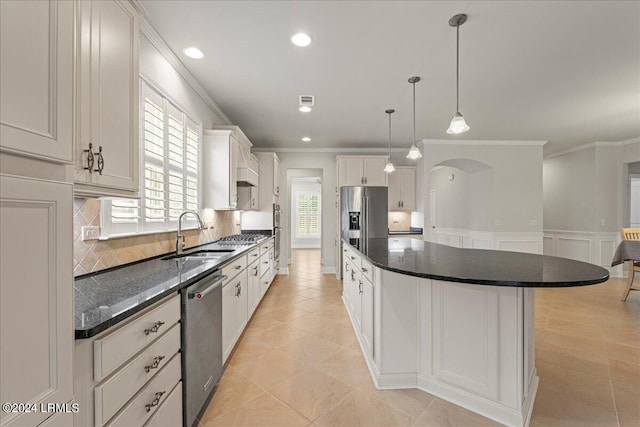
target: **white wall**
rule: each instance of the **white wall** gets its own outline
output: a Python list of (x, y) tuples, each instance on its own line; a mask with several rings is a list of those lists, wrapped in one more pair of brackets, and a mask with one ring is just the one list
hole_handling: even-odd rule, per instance
[(159, 45), (152, 42), (155, 38), (153, 34), (142, 32), (140, 39), (139, 72), (143, 78), (164, 92), (184, 110), (202, 121), (203, 129), (208, 129), (214, 126), (230, 124), (226, 116), (218, 110), (216, 106), (212, 106), (210, 99), (206, 100), (184, 78), (161, 52)]
[(543, 166), (544, 198), (544, 254), (553, 255), (590, 262), (608, 268), (612, 276), (623, 276), (622, 267), (611, 268), (610, 264), (613, 253), (620, 239), (619, 229), (629, 221), (629, 196), (628, 175), (633, 168), (630, 163), (640, 160), (640, 139), (616, 143), (593, 143), (544, 158)]
[[(487, 223), (486, 231), (497, 232), (524, 232), (529, 233), (542, 232), (542, 143), (534, 142), (529, 143), (502, 141), (463, 141), (424, 140), (424, 182), (422, 189), (424, 204), (425, 223), (429, 224), (429, 190), (435, 187), (430, 171), (438, 164), (454, 159), (469, 159), (486, 164), (491, 170), (491, 179), (487, 171), (483, 176), (475, 191), (480, 191), (481, 184), (491, 181), (491, 190), (488, 196), (489, 200), (486, 212), (473, 219), (474, 227), (481, 227), (483, 222)], [(469, 202), (484, 206), (481, 200), (476, 199)], [(466, 219), (467, 223), (471, 224), (471, 219)], [(443, 219), (437, 218), (438, 223)], [(487, 217), (486, 221), (481, 216)], [(465, 197), (469, 197), (468, 192)]]
[[(314, 177), (319, 180), (315, 182), (311, 182), (306, 178), (293, 178), (291, 181), (291, 189), (290, 206), (289, 210), (290, 214), (290, 218), (288, 224), (290, 224), (291, 236), (291, 248), (321, 248), (321, 239), (320, 235), (316, 237), (303, 237), (297, 236), (295, 231), (296, 229), (295, 225), (297, 221), (296, 200), (296, 194), (299, 192), (315, 194), (319, 195), (321, 213), (323, 202), (321, 193), (322, 187), (321, 180), (322, 176)], [(321, 214), (320, 232), (322, 232), (322, 216)]]

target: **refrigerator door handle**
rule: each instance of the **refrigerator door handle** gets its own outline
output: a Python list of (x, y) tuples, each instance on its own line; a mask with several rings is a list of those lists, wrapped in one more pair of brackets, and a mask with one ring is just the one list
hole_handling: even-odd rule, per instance
[(363, 197), (362, 202), (362, 213), (363, 211), (361, 229), (361, 247), (366, 254), (367, 245), (369, 220), (368, 201), (369, 197)]

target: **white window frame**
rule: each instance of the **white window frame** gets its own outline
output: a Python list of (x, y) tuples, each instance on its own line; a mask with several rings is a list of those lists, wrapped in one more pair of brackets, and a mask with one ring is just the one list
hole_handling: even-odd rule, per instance
[[(169, 176), (171, 171), (181, 173), (183, 180), (182, 185), (183, 205), (181, 210), (189, 208), (187, 200), (188, 182), (195, 178), (197, 182), (197, 203), (195, 210), (200, 212), (202, 205), (202, 122), (164, 92), (156, 85), (141, 77), (140, 82), (140, 121), (139, 125), (140, 173), (140, 199), (131, 199), (137, 201), (138, 213), (138, 221), (134, 223), (113, 223), (112, 218), (112, 202), (126, 198), (105, 198), (101, 204), (101, 239), (177, 231), (177, 217), (170, 218), (169, 193)], [(164, 115), (163, 120), (163, 153), (162, 160), (155, 159), (151, 156), (147, 156), (145, 150), (145, 100), (147, 96), (162, 105)], [(162, 221), (154, 222), (148, 221), (145, 214), (146, 194), (146, 170), (144, 165), (148, 162), (162, 167), (164, 175), (164, 215)], [(170, 112), (173, 116), (182, 115), (183, 133), (183, 168), (177, 168), (169, 162), (168, 125)], [(188, 128), (194, 129), (198, 139), (197, 166), (197, 174), (187, 172), (187, 142)], [(183, 229), (197, 228), (197, 220), (192, 216), (186, 216), (183, 221)]]

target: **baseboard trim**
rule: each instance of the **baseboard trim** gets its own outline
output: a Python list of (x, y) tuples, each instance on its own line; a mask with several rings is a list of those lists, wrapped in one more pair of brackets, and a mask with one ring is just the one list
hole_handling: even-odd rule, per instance
[(335, 267), (322, 267), (321, 272), (323, 274), (335, 274), (336, 271)]

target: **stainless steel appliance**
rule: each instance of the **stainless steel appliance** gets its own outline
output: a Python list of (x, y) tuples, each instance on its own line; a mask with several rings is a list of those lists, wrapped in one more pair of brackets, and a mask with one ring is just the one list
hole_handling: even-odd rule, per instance
[(222, 326), (222, 281), (226, 278), (217, 271), (210, 275), (181, 290), (182, 314), (181, 320), (182, 338), (183, 409), (184, 426), (191, 427), (198, 423), (197, 416), (207, 407), (223, 371)]
[(273, 208), (273, 221), (274, 227), (273, 231), (274, 237), (274, 257), (276, 261), (279, 257), (280, 251), (280, 232), (282, 228), (280, 222), (280, 217), (281, 213), (280, 209), (280, 205), (274, 203)]
[(228, 236), (220, 239), (216, 243), (222, 246), (230, 246), (247, 245), (251, 245), (256, 243), (260, 240), (266, 237), (264, 234), (252, 233), (240, 234)]
[[(350, 244), (356, 247), (363, 252), (366, 252), (367, 238), (388, 238), (388, 187), (376, 187), (346, 186), (340, 188), (340, 237), (348, 240)], [(339, 263), (336, 267), (337, 271), (341, 270), (342, 260), (342, 242), (338, 245), (339, 257)]]

